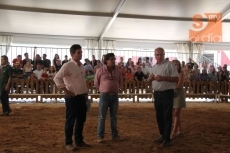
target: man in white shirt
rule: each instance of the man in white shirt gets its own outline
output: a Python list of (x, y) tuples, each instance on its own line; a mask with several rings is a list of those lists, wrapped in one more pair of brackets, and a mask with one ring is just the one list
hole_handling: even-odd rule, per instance
[(41, 79), (41, 74), (42, 76), (43, 70), (41, 68), (41, 64), (39, 63), (37, 63), (36, 68), (37, 69), (33, 71), (33, 72), (38, 79)]
[(73, 44), (70, 49), (70, 53), (72, 57), (72, 60), (64, 64), (54, 77), (54, 81), (58, 88), (63, 90), (65, 93), (66, 116), (65, 131), (65, 141), (66, 149), (69, 151), (74, 151), (77, 149), (73, 147), (72, 143), (73, 143), (72, 139), (74, 124), (75, 124), (74, 134), (74, 138), (76, 146), (79, 147), (90, 147), (90, 145), (86, 144), (83, 140), (83, 132), (84, 124), (86, 120), (86, 115), (87, 109), (86, 102), (88, 99), (88, 91), (85, 79), (85, 70), (83, 65), (80, 61), (82, 57), (82, 49), (80, 45), (76, 44)]

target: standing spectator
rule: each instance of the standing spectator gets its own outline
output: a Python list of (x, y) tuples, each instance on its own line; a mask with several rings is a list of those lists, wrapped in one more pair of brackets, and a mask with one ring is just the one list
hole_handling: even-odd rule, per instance
[(105, 129), (105, 123), (106, 115), (109, 107), (110, 113), (110, 120), (111, 130), (112, 134), (111, 135), (113, 140), (120, 140), (120, 138), (118, 134), (117, 125), (117, 121), (118, 101), (119, 103), (118, 95), (119, 89), (122, 85), (122, 76), (121, 72), (119, 68), (115, 66), (115, 55), (112, 53), (108, 53), (105, 57), (105, 66), (101, 67), (96, 73), (95, 77), (94, 82), (95, 87), (99, 90), (100, 94), (99, 107), (99, 115), (97, 132), (98, 134), (98, 141), (99, 143), (103, 142)]
[(128, 60), (125, 67), (128, 68), (129, 67), (132, 60), (131, 58), (128, 58)]
[(43, 70), (41, 68), (41, 64), (39, 63), (37, 63), (36, 71), (35, 69), (33, 72), (38, 79), (39, 81), (41, 78), (41, 74), (42, 76)]
[(165, 52), (163, 48), (156, 48), (155, 51), (155, 57), (157, 62), (152, 68), (150, 74), (149, 79), (152, 83), (152, 87), (154, 91), (154, 104), (156, 111), (157, 122), (161, 136), (160, 138), (155, 140), (156, 143), (161, 143), (161, 147), (166, 147), (170, 146), (170, 136), (172, 125), (172, 116), (173, 104), (174, 96), (175, 82), (177, 82), (179, 78), (178, 79), (178, 74), (177, 70), (175, 66), (172, 62), (165, 60)]
[(97, 60), (95, 59), (95, 55), (92, 55), (92, 61), (91, 59), (90, 63), (93, 68), (97, 65)]
[(216, 82), (218, 78), (217, 79), (217, 74), (215, 70), (215, 68), (213, 68), (211, 72), (208, 73), (209, 79), (211, 81)]
[(41, 67), (42, 69), (43, 63), (39, 54), (36, 54), (36, 55), (33, 61), (32, 62), (33, 66), (33, 70), (36, 70), (38, 63)]
[(24, 57), (25, 57), (23, 60), (23, 68), (24, 66), (27, 62), (28, 61), (32, 62), (31, 58), (30, 60), (29, 57), (28, 53), (24, 53)]
[(13, 67), (15, 67), (15, 64), (19, 64), (19, 66), (21, 69), (23, 65), (22, 56), (20, 55), (18, 55), (17, 58), (13, 59), (12, 64), (13, 62)]
[(224, 70), (220, 71), (219, 75), (220, 73), (220, 81), (229, 81), (229, 71), (227, 70), (227, 66), (225, 65), (224, 64), (223, 69)]
[(149, 57), (146, 57), (146, 61), (145, 64), (148, 69), (151, 69), (152, 67), (152, 63), (149, 61)]
[(51, 62), (48, 58), (47, 60), (47, 55), (45, 54), (43, 54), (43, 70), (45, 68), (49, 69), (51, 65)]
[(8, 57), (6, 55), (2, 55), (4, 56), (1, 56), (1, 61), (2, 69), (1, 67), (2, 72), (0, 78), (0, 84), (1, 96), (0, 100), (1, 99), (3, 114), (0, 115), (2, 116), (9, 116), (9, 115), (11, 111), (9, 104), (9, 92), (12, 78), (13, 72), (12, 67), (7, 63), (9, 63), (8, 61)]
[(31, 63), (31, 60), (28, 60), (25, 65), (24, 64), (23, 71), (24, 77), (25, 79), (28, 78), (28, 75), (29, 77), (32, 72), (33, 67)]
[(174, 124), (171, 136), (171, 140), (172, 139), (176, 137), (183, 136), (183, 133), (181, 123), (180, 117), (181, 111), (181, 109), (186, 107), (185, 96), (185, 92), (183, 88), (184, 82), (184, 74), (182, 70), (180, 62), (177, 60), (173, 60), (173, 62), (175, 65), (179, 74), (179, 80), (176, 85), (174, 95), (173, 110)]
[(182, 61), (181, 66), (182, 70), (184, 70), (186, 68), (185, 63), (185, 61)]
[(74, 135), (74, 139), (77, 147), (90, 147), (90, 145), (86, 144), (83, 140), (83, 132), (84, 124), (86, 120), (86, 113), (87, 111), (86, 102), (88, 99), (88, 90), (86, 84), (85, 77), (85, 73), (83, 65), (80, 61), (82, 57), (82, 48), (80, 45), (76, 44), (71, 46), (70, 50), (70, 54), (72, 58), (72, 60), (67, 63), (65, 63), (58, 73), (55, 75), (54, 80), (55, 83), (58, 88), (63, 90), (65, 94), (66, 117), (65, 130), (65, 143), (67, 151), (74, 151), (75, 149), (72, 144), (73, 143), (72, 138), (74, 125), (75, 123)]
[[(55, 66), (55, 69), (57, 65), (56, 60), (60, 60), (60, 58), (58, 54), (55, 54), (53, 61), (53, 65)], [(57, 69), (56, 68), (56, 70), (57, 70)]]
[(69, 56), (65, 55), (65, 59), (62, 61), (62, 65), (63, 65), (68, 62), (68, 57)]
[(209, 75), (208, 77), (207, 70), (205, 69), (203, 69), (201, 74), (199, 76), (200, 81), (208, 81), (209, 79)]
[(124, 65), (123, 57), (120, 57), (120, 62), (118, 64), (125, 66)]
[(198, 65), (193, 59), (189, 58), (189, 62), (188, 63), (186, 63), (190, 65), (190, 69), (193, 69), (194, 65)]

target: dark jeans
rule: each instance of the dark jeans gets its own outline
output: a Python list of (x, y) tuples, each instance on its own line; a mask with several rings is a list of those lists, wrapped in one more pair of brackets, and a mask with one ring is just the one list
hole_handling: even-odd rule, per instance
[(75, 143), (81, 143), (83, 140), (83, 134), (84, 123), (86, 119), (86, 113), (87, 109), (86, 104), (86, 99), (85, 95), (77, 95), (77, 96), (70, 98), (65, 97), (66, 110), (66, 114), (65, 133), (65, 144), (68, 145), (72, 144), (72, 138), (74, 125), (75, 123), (74, 135)]
[(154, 94), (154, 96), (155, 102), (154, 102), (156, 113), (157, 120), (158, 126), (160, 133), (161, 134), (164, 141), (170, 141), (170, 137), (172, 125), (172, 116), (173, 104), (174, 94), (174, 90), (167, 90), (163, 92), (159, 92), (155, 91)]
[(9, 101), (9, 91), (5, 91), (5, 89), (2, 89), (1, 94), (1, 99), (0, 97), (1, 100), (3, 113), (9, 113), (10, 112)]

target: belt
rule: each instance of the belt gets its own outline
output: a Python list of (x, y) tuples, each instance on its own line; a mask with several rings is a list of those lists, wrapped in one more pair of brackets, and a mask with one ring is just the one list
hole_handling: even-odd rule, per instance
[(86, 96), (87, 94), (88, 93), (84, 93), (82, 94), (78, 94), (75, 96)]
[(114, 92), (100, 92), (101, 94), (114, 95), (118, 95), (118, 93)]
[(174, 92), (174, 89), (167, 89), (169, 90), (159, 91), (154, 91), (155, 94), (162, 94), (170, 92)]

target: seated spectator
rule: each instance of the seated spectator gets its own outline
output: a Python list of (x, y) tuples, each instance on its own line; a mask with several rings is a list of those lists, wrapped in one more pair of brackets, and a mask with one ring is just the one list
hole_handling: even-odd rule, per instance
[(20, 69), (20, 64), (19, 63), (15, 63), (14, 65), (13, 74), (13, 78), (22, 79), (23, 77), (23, 71), (24, 70)]
[(145, 61), (144, 63), (143, 61), (141, 69), (144, 74), (144, 78), (147, 79), (150, 73), (150, 69), (146, 67)]
[(19, 68), (22, 68), (23, 64), (22, 57), (21, 55), (18, 55), (17, 58), (13, 59), (12, 64), (13, 62), (13, 67), (14, 69), (16, 64), (19, 65)]
[(136, 65), (137, 66), (142, 66), (142, 59), (143, 58), (139, 57), (137, 62)]
[(131, 69), (131, 73), (134, 75), (137, 71), (137, 69), (136, 64), (135, 66), (133, 61), (131, 61), (130, 64), (129, 68)]
[(41, 64), (39, 63), (37, 63), (36, 71), (35, 69), (33, 72), (38, 79), (39, 81), (41, 78), (41, 74), (42, 76), (43, 70), (41, 68)]
[(33, 67), (31, 63), (31, 60), (28, 60), (24, 66), (23, 69), (23, 75), (24, 79), (27, 79), (28, 77), (28, 75), (29, 77), (32, 72), (32, 69)]
[(34, 73), (31, 73), (30, 76), (29, 75), (27, 79), (33, 81), (33, 80), (37, 80), (37, 78)]
[(199, 74), (195, 71), (197, 70), (193, 69), (190, 75), (190, 81), (198, 81), (199, 79)]
[(90, 70), (89, 70), (85, 78), (86, 78), (86, 81), (90, 82), (94, 80), (94, 75), (92, 71)]
[(128, 81), (132, 81), (133, 79), (133, 75), (130, 68), (127, 68), (127, 70), (125, 76), (125, 80)]
[(62, 65), (68, 62), (68, 57), (69, 56), (65, 55), (65, 59), (62, 61)]
[(203, 69), (201, 74), (199, 76), (200, 81), (209, 81), (209, 77), (207, 73), (207, 70), (205, 69)]
[(55, 77), (56, 73), (55, 67), (53, 66), (51, 66), (48, 72), (47, 71), (49, 78), (49, 79), (53, 79)]
[(215, 81), (216, 83), (217, 79), (217, 74), (214, 67), (213, 69), (212, 67), (212, 71), (208, 73), (209, 79), (211, 81)]
[(89, 71), (93, 71), (93, 67), (91, 65), (89, 60), (87, 60), (86, 63), (85, 67), (84, 65), (85, 70), (85, 74), (88, 74)]
[(42, 81), (43, 80), (47, 80), (49, 77), (47, 73), (47, 69), (45, 68), (44, 67), (43, 72), (41, 76)]
[(55, 68), (57, 73), (61, 68), (63, 66), (61, 64), (61, 60), (60, 59), (56, 59), (56, 63)]
[(152, 64), (149, 60), (149, 57), (146, 57), (146, 59), (145, 63), (146, 67), (150, 70), (152, 68)]
[(139, 65), (137, 68), (137, 72), (134, 74), (135, 80), (138, 82), (142, 82), (140, 81), (144, 80), (144, 74), (141, 70), (141, 68)]
[(97, 69), (99, 69), (102, 65), (101, 66), (101, 61), (99, 60), (97, 60), (97, 64), (94, 68), (94, 75), (96, 73)]

